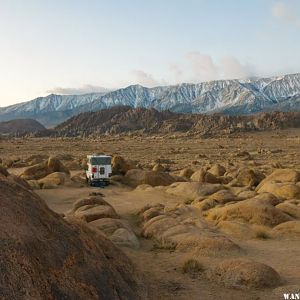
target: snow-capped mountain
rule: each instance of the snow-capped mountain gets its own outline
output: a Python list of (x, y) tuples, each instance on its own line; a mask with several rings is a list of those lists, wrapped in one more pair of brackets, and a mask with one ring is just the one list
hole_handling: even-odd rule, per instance
[(3, 108), (0, 108), (1, 114), (10, 113), (16, 113), (24, 112), (32, 113), (30, 112), (38, 113), (42, 113), (56, 111), (72, 110), (76, 107), (90, 103), (94, 100), (102, 96), (105, 93), (92, 93), (94, 94), (76, 95), (59, 95), (51, 94), (45, 97), (39, 97), (30, 101), (20, 103)]
[(4, 108), (0, 108), (0, 121), (16, 118), (30, 117), (38, 120), (46, 126), (53, 125), (65, 120), (69, 117), (85, 111), (93, 111), (118, 105), (124, 105), (134, 107), (154, 108), (158, 110), (170, 110), (174, 112), (193, 113), (200, 113), (223, 112), (229, 114), (250, 114), (262, 111), (280, 110), (287, 111), (300, 110), (300, 73), (269, 78), (241, 80), (221, 80), (192, 84), (184, 83), (172, 86), (163, 86), (148, 88), (138, 85), (133, 85), (103, 94), (93, 94), (69, 96), (50, 95), (46, 97), (41, 97), (28, 102), (18, 104)]
[(54, 125), (63, 120), (73, 115), (72, 112), (76, 107), (88, 104), (92, 102), (100, 97), (106, 93), (90, 93), (92, 94), (76, 95), (59, 95), (51, 94), (45, 97), (39, 97), (30, 101), (20, 103), (6, 107), (0, 109), (0, 121), (5, 121), (18, 118), (31, 118), (39, 120), (43, 123), (48, 126)]
[(296, 74), (278, 77), (252, 80), (222, 80), (191, 84), (184, 83), (180, 85), (148, 88), (138, 85), (131, 86), (108, 93), (81, 108), (83, 111), (90, 110), (94, 111), (99, 109), (106, 108), (117, 105), (127, 105), (133, 107), (152, 107), (160, 110), (164, 110), (168, 109), (175, 112), (208, 113), (216, 111), (231, 113), (248, 114), (258, 112), (296, 96), (300, 96), (300, 74)]

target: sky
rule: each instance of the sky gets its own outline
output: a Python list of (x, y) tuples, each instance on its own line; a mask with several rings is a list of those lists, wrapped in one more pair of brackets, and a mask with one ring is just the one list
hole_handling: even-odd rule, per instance
[(300, 72), (300, 0), (294, 0), (147, 0), (10, 0), (0, 0), (0, 106), (5, 106), (53, 93), (62, 94), (79, 94), (119, 88), (134, 84), (141, 84), (148, 87), (189, 82), (195, 83), (209, 80), (272, 76)]

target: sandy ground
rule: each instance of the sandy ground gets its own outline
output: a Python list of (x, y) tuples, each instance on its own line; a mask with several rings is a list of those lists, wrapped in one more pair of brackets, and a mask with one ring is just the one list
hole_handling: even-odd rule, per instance
[[(230, 138), (226, 137), (220, 138), (203, 139), (195, 136), (162, 136), (104, 137), (86, 140), (80, 139), (13, 139), (0, 141), (0, 158), (9, 159), (18, 157), (25, 158), (33, 154), (55, 155), (60, 154), (71, 154), (78, 159), (95, 152), (103, 152), (107, 154), (119, 154), (127, 158), (136, 160), (143, 166), (150, 166), (158, 159), (170, 160), (166, 163), (172, 172), (188, 166), (196, 169), (205, 164), (218, 162), (224, 164), (237, 162), (241, 165), (245, 164), (259, 168), (268, 173), (272, 168), (272, 164), (279, 163), (284, 167), (300, 169), (300, 130), (287, 130), (283, 131), (240, 135)], [(149, 286), (149, 299), (156, 299), (246, 299), (272, 299), (272, 289), (258, 291), (252, 290), (248, 291), (225, 288), (208, 280), (200, 274), (194, 278), (182, 272), (182, 263), (185, 258), (185, 254), (174, 251), (158, 249), (153, 245), (152, 241), (140, 237), (141, 248), (137, 250), (123, 248), (143, 275)], [(91, 192), (96, 191), (103, 193), (106, 201), (113, 205), (119, 215), (130, 222), (132, 227), (138, 236), (140, 231), (136, 221), (136, 211), (147, 204), (156, 203), (163, 203), (171, 206), (185, 201), (178, 197), (156, 190), (150, 192), (140, 191), (135, 191), (129, 188), (112, 185), (104, 189), (87, 187), (81, 188), (62, 187), (54, 189), (36, 191), (46, 202), (51, 209), (59, 213), (63, 213), (70, 209), (73, 202), (86, 196)], [(300, 240), (278, 239), (272, 238), (264, 240), (257, 239), (243, 240), (232, 239), (245, 250), (243, 256), (267, 264), (279, 272), (286, 284), (300, 284)], [(247, 151), (252, 157), (245, 162), (235, 155), (240, 151)], [(201, 261), (207, 264), (214, 263), (214, 257), (201, 257)], [(11, 173), (20, 174), (23, 168), (10, 169)]]

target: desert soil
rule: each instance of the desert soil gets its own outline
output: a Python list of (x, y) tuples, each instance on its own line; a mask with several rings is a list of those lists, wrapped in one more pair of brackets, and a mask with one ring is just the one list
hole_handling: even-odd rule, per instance
[[(1, 158), (6, 159), (16, 157), (24, 158), (34, 154), (44, 154), (48, 155), (69, 154), (79, 158), (92, 153), (119, 154), (129, 159), (136, 160), (143, 166), (149, 166), (159, 159), (163, 160), (172, 172), (186, 167), (199, 168), (203, 165), (211, 163), (219, 163), (226, 164), (230, 162), (250, 166), (256, 166), (268, 173), (272, 169), (272, 165), (280, 163), (281, 167), (300, 169), (300, 130), (287, 130), (282, 131), (241, 135), (234, 137), (203, 139), (193, 136), (178, 135), (162, 136), (133, 136), (105, 137), (94, 139), (12, 139), (1, 141), (0, 148)], [(46, 202), (51, 209), (59, 213), (63, 213), (70, 209), (75, 201), (89, 195), (93, 191), (101, 192), (122, 218), (127, 219), (138, 236), (141, 244), (140, 249), (123, 248), (124, 252), (128, 255), (143, 275), (149, 287), (149, 299), (272, 299), (272, 289), (256, 290), (242, 290), (226, 288), (221, 285), (208, 280), (200, 274), (193, 276), (182, 273), (182, 266), (185, 255), (181, 252), (156, 248), (152, 241), (139, 236), (140, 230), (136, 216), (136, 212), (146, 204), (161, 203), (171, 207), (179, 203), (184, 203), (184, 199), (164, 192), (158, 189), (149, 191), (137, 190), (128, 187), (116, 185), (112, 185), (103, 189), (88, 187), (79, 188), (62, 186), (56, 189), (45, 189), (36, 191)], [(274, 268), (289, 285), (300, 283), (300, 257), (299, 253), (300, 241), (296, 239), (289, 239), (281, 238), (240, 240), (232, 238), (244, 251), (243, 256), (268, 265)], [(247, 151), (250, 155), (247, 160), (243, 160), (235, 155), (241, 151)], [(205, 265), (213, 263), (215, 258), (210, 256), (200, 258)], [(10, 169), (11, 173), (19, 174), (23, 169)], [(80, 171), (72, 171), (73, 175)]]

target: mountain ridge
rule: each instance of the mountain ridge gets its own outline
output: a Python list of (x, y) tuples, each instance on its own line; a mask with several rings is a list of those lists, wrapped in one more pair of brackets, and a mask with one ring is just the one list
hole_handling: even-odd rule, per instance
[[(30, 101), (0, 109), (0, 121), (16, 118), (20, 118), (27, 117), (35, 119), (47, 126), (53, 126), (73, 116), (83, 112), (94, 111), (120, 105), (134, 107), (154, 108), (160, 111), (167, 110), (179, 113), (213, 113), (218, 112), (235, 115), (253, 114), (258, 112), (278, 110), (289, 111), (296, 111), (300, 110), (300, 73), (291, 74), (266, 78), (238, 80), (239, 79), (227, 80), (219, 80), (197, 83), (199, 84), (186, 83), (148, 88), (141, 85), (133, 85), (104, 93), (96, 93), (81, 95), (56, 95), (52, 94), (45, 97), (40, 97)], [(49, 114), (48, 118), (44, 115)]]
[(133, 108), (129, 106), (116, 106), (109, 108), (93, 112), (85, 112), (75, 116), (60, 124), (53, 129), (44, 132), (38, 133), (38, 136), (75, 137), (82, 137), (105, 134), (106, 135), (111, 135), (127, 133), (163, 134), (179, 132), (204, 136), (216, 136), (241, 132), (248, 132), (292, 128), (300, 128), (300, 112), (281, 112), (261, 113), (245, 116), (233, 116), (221, 114), (180, 114), (169, 111), (159, 111), (153, 108)]

